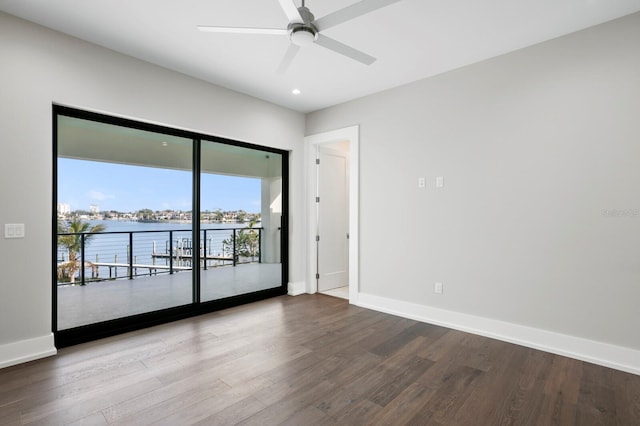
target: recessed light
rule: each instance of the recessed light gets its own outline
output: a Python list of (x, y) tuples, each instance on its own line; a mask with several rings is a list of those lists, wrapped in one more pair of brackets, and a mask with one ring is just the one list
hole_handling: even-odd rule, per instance
[(164, 141), (162, 143), (163, 148), (164, 147), (168, 146), (168, 142)]
[(297, 95), (301, 94), (301, 91), (300, 90), (296, 88), (297, 89), (293, 89), (292, 92), (293, 95)]

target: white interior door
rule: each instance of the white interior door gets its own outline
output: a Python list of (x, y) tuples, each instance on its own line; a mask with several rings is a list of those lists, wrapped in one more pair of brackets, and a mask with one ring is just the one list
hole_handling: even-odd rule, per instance
[(349, 164), (347, 152), (319, 145), (318, 150), (318, 212), (318, 231), (317, 235), (318, 253), (317, 265), (318, 291), (324, 291), (335, 288), (349, 285), (349, 234), (349, 195), (348, 191), (349, 173)]

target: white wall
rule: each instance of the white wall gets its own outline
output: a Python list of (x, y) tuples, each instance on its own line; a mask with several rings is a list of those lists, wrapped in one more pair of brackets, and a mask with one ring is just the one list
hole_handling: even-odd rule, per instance
[(26, 223), (26, 238), (17, 240), (0, 239), (0, 367), (52, 352), (51, 325), (51, 290), (52, 140), (52, 102), (142, 120), (292, 151), (290, 159), (291, 242), (290, 259), (290, 281), (304, 281), (304, 219), (302, 197), (304, 186), (302, 139), (304, 135), (304, 118), (301, 114), (176, 73), (52, 31), (0, 13), (0, 172), (0, 223)]
[[(493, 324), (570, 338), (637, 356), (634, 366), (626, 365), (627, 369), (640, 371), (640, 219), (640, 13), (625, 18), (448, 73), (307, 115), (307, 135), (356, 124), (360, 124), (360, 293), (372, 306), (420, 317), (463, 314), (467, 321), (498, 320)], [(433, 294), (434, 282), (444, 282), (444, 295)], [(435, 189), (435, 176), (444, 176), (444, 188)], [(427, 189), (418, 189), (418, 177), (427, 177)], [(478, 331), (493, 334), (478, 324)]]

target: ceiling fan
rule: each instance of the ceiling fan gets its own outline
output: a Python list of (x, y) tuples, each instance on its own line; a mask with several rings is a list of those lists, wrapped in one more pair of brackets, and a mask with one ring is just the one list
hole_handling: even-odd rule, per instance
[(366, 65), (370, 65), (377, 59), (320, 33), (329, 28), (402, 0), (362, 0), (356, 3), (317, 19), (305, 5), (305, 0), (302, 0), (302, 6), (297, 8), (293, 0), (278, 0), (289, 21), (287, 28), (283, 29), (210, 26), (197, 26), (200, 31), (247, 34), (280, 35), (288, 36), (292, 43), (287, 51), (278, 68), (278, 72), (284, 73), (298, 52), (300, 48), (314, 43)]

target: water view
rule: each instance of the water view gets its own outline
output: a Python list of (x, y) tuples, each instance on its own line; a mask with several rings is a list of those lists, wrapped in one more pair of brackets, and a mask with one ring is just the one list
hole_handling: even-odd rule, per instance
[[(85, 267), (89, 272), (85, 271), (85, 281), (93, 281), (127, 277), (129, 273), (134, 276), (173, 272), (192, 268), (193, 244), (193, 237), (190, 223), (160, 223), (130, 222), (110, 220), (89, 220), (87, 229), (104, 229), (99, 233), (88, 233), (84, 235), (82, 245), (74, 256), (83, 255)], [(202, 224), (199, 251), (202, 260), (201, 266), (206, 267), (222, 266), (237, 263), (246, 263), (260, 260), (260, 238), (262, 231), (258, 222), (249, 224), (227, 223)], [(59, 243), (58, 252), (58, 264), (64, 264), (69, 261), (70, 249)], [(76, 280), (69, 276), (59, 276), (59, 284), (75, 284)], [(130, 265), (134, 265), (135, 269), (130, 271)]]

